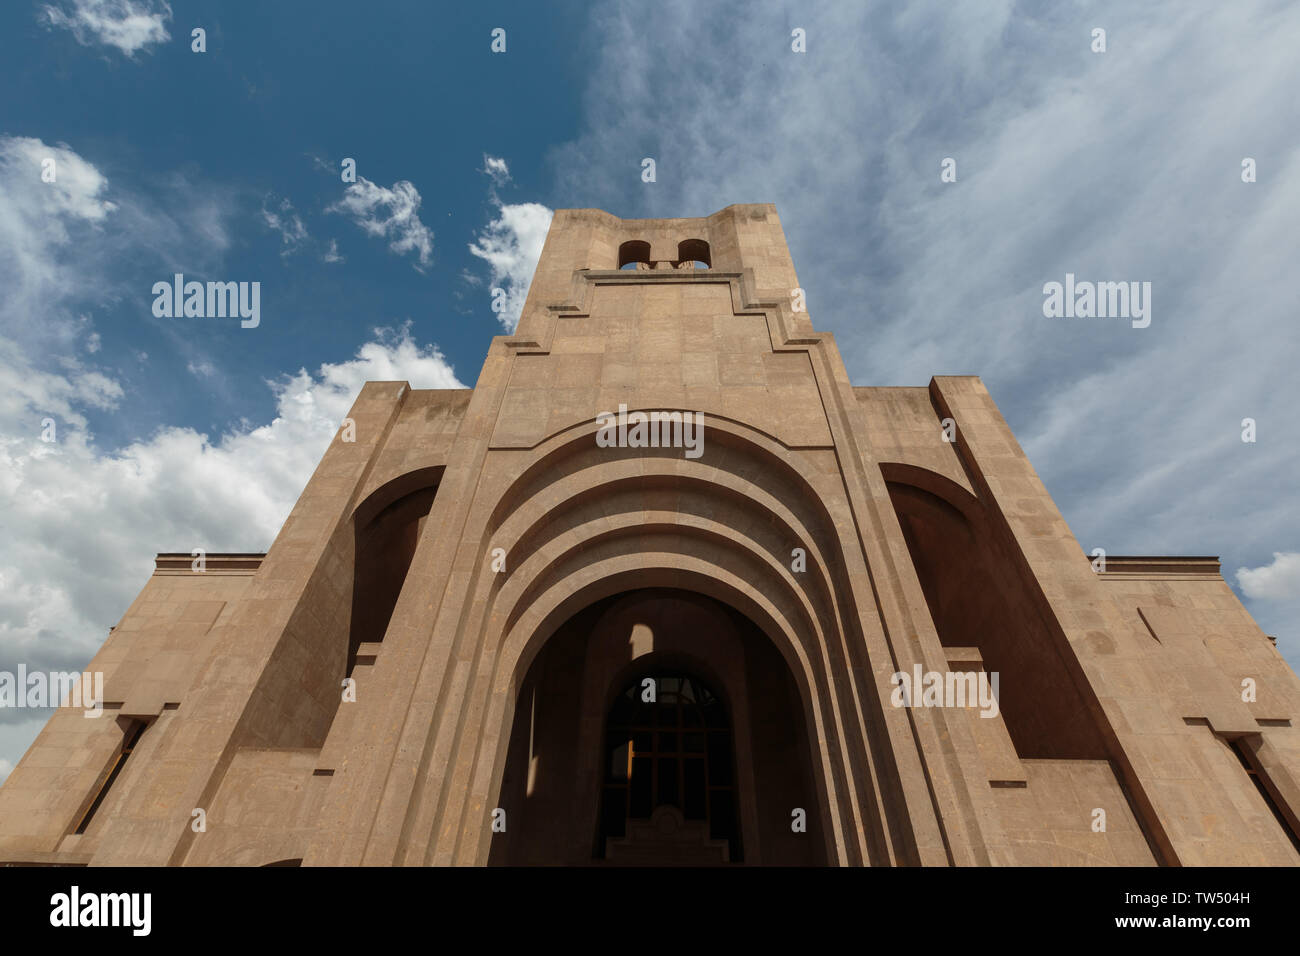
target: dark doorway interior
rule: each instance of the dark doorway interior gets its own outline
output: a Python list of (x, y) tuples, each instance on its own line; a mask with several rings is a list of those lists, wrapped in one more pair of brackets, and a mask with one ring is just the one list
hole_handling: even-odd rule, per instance
[[(784, 657), (758, 626), (729, 606), (698, 593), (676, 589), (644, 589), (619, 593), (592, 604), (561, 625), (539, 650), (519, 685), (498, 804), (508, 820), (505, 832), (493, 833), (489, 863), (508, 865), (821, 865), (827, 860), (813, 760), (802, 697)], [(654, 682), (654, 702), (646, 700), (646, 680)]]
[(615, 699), (605, 726), (605, 777), (602, 789), (601, 825), (594, 851), (598, 859), (635, 859), (640, 855), (677, 857), (702, 862), (740, 862), (744, 858), (737, 810), (731, 721), (724, 700), (702, 679), (678, 669), (666, 671), (660, 668), (632, 680)]

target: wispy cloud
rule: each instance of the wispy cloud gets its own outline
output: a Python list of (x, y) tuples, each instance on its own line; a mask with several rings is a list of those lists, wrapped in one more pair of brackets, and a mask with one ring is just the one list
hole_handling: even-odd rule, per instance
[(294, 210), (291, 201), (284, 197), (276, 206), (274, 210), (268, 208), (264, 202), (261, 211), (264, 223), (271, 229), (280, 234), (282, 243), (281, 256), (290, 256), (309, 238), (307, 230), (302, 220)]
[[(930, 2), (791, 7), (775, 0), (749, 5), (743, 18), (684, 0), (667, 0), (650, 19), (628, 5), (597, 13), (583, 133), (551, 155), (565, 205), (603, 207), (624, 216), (705, 215), (733, 202), (774, 202), (780, 211), (816, 327), (834, 332), (855, 383), (924, 385), (933, 373), (981, 374), (1081, 542), (1114, 553), (1220, 553), (1228, 566), (1256, 564), (1300, 541), (1300, 512), (1292, 506), (1300, 455), (1287, 427), (1300, 342), (1295, 335), (1294, 232), (1300, 217), (1300, 57), (1300, 7), (1263, 0), (1202, 8), (1175, 1), (1075, 5)], [(1093, 280), (1147, 280), (1153, 283), (1153, 324), (1044, 318), (1042, 286), (1069, 273)], [(1256, 602), (1251, 607), (1294, 661), (1300, 662), (1300, 631)], [(743, 83), (729, 81), (721, 64), (759, 63)], [(1255, 444), (1240, 441), (1241, 419), (1260, 422)], [(1258, 183), (1241, 182), (1244, 157), (1258, 160)], [(1108, 31), (1108, 52), (1091, 52), (1091, 29)], [(656, 158), (657, 182), (640, 182), (640, 161)], [(807, 53), (791, 51), (792, 28), (806, 29)], [(955, 158), (957, 182), (940, 182), (941, 161)]]
[(165, 24), (173, 17), (170, 5), (164, 0), (73, 0), (57, 5), (43, 5), (38, 18), (49, 26), (65, 28), (72, 32), (78, 43), (87, 46), (98, 44), (114, 47), (129, 57), (151, 45), (161, 43), (171, 39)]
[(433, 248), (433, 232), (419, 219), (418, 212), (422, 198), (413, 183), (405, 180), (397, 181), (390, 189), (379, 186), (363, 177), (358, 177), (357, 182), (347, 186), (343, 198), (326, 210), (345, 214), (371, 236), (389, 239), (389, 249), (400, 256), (413, 251), (418, 259), (415, 266), (418, 271), (425, 271), (430, 264)]
[(496, 185), (500, 186), (510, 181), (511, 177), (505, 160), (484, 154), (484, 163), (483, 172), (490, 176)]
[[(148, 260), (182, 271), (211, 267), (230, 244), (226, 221), (234, 205), (227, 189), (209, 184), (197, 186), (180, 177), (165, 178), (148, 197), (110, 186), (108, 179), (96, 166), (65, 144), (50, 145), (37, 138), (0, 135), (0, 289), (0, 335), (29, 354), (58, 355), (85, 349), (92, 354), (99, 346), (92, 320), (93, 309), (133, 293), (126, 285), (124, 262)], [(44, 169), (53, 169), (53, 182), (42, 179)]]

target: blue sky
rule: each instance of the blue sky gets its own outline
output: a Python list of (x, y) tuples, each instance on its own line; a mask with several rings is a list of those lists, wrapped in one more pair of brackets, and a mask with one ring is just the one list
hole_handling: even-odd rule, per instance
[[(925, 384), (933, 374), (981, 374), (1083, 546), (1120, 554), (1219, 554), (1226, 577), (1294, 665), (1300, 662), (1300, 516), (1294, 506), (1297, 469), (1295, 225), (1300, 219), (1300, 7), (1280, 2), (785, 4), (277, 4), (164, 3), (159, 0), (15, 0), (0, 13), (0, 394), (0, 666), (81, 668), (146, 579), (157, 550), (264, 550), (362, 381), (408, 377), (416, 387), (472, 386), (491, 337), (510, 325), (489, 309), (494, 285), (520, 304), (552, 208), (600, 207), (622, 216), (702, 216), (739, 201), (777, 204), (816, 328), (834, 332), (856, 385)], [(1083, 279), (1152, 282), (1152, 324), (1044, 318), (1042, 286), (1071, 272)], [(179, 271), (193, 279), (261, 282), (261, 323), (153, 317), (151, 286)], [(10, 713), (0, 724), (0, 777), (34, 737), (44, 718)], [(358, 183), (340, 181), (342, 158), (356, 159)], [(56, 159), (57, 183), (40, 182), (40, 161)], [(957, 182), (939, 181), (944, 157), (957, 159)], [(60, 429), (53, 446), (38, 441), (46, 417)], [(1244, 417), (1257, 420), (1257, 442), (1239, 440)], [(641, 182), (642, 158), (656, 159), (657, 182)], [(192, 28), (206, 30), (206, 53), (191, 51)], [(1241, 182), (1244, 157), (1256, 160), (1257, 182)], [(495, 27), (506, 29), (506, 52), (490, 51)], [(793, 29), (806, 30), (807, 52), (791, 51)], [(1092, 51), (1096, 27), (1106, 29), (1107, 51)]]
[[(513, 159), (509, 193), (554, 202), (544, 171), (545, 147), (574, 133), (572, 105), (581, 95), (579, 62), (551, 55), (577, 27), (531, 4), (510, 11), (506, 54), (491, 54), (492, 6), (408, 4), (390, 18), (362, 16), (349, 4), (251, 4), (177, 4), (165, 26), (172, 38), (126, 55), (105, 43), (79, 44), (72, 31), (41, 23), (42, 4), (5, 4), (0, 53), (7, 86), (29, 94), (5, 98), (3, 133), (67, 144), (108, 179), (106, 197), (124, 189), (164, 214), (181, 218), (211, 205), (226, 241), (219, 248), (184, 233), (173, 246), (113, 262), (115, 302), (89, 301), (102, 346), (96, 361), (119, 371), (126, 395), (114, 409), (89, 419), (99, 441), (111, 446), (172, 423), (219, 431), (242, 418), (262, 422), (274, 413), (273, 397), (259, 379), (348, 357), (376, 324), (410, 321), (412, 337), (436, 343), (471, 384), (491, 334), (501, 331), (461, 275), (484, 265), (466, 248), (489, 214), (484, 152)], [(432, 234), (433, 254), (422, 272), (326, 209), (343, 195), (338, 163), (345, 157), (356, 158), (358, 175), (384, 187), (411, 181), (421, 194), (420, 219)], [(267, 323), (254, 335), (219, 325), (156, 320), (140, 310), (140, 294), (176, 267), (201, 280), (235, 278), (262, 281)], [(285, 199), (311, 237), (285, 256), (282, 234), (262, 223), (262, 207), (278, 215)], [(191, 23), (207, 30), (207, 53), (191, 52)], [(215, 369), (199, 387), (187, 366), (205, 362)], [(345, 262), (321, 262), (332, 238)], [(141, 350), (152, 358), (143, 368), (133, 357)]]

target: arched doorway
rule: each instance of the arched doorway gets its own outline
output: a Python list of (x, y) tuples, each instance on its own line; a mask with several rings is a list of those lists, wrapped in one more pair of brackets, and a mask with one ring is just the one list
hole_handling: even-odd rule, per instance
[(824, 864), (826, 857), (804, 702), (785, 660), (767, 636), (748, 618), (724, 603), (694, 592), (670, 588), (648, 588), (615, 594), (586, 607), (560, 626), (540, 649), (519, 686), (497, 806), (504, 811), (505, 831), (493, 834), (488, 862), (509, 865), (621, 865)]
[(724, 863), (744, 860), (737, 804), (732, 728), (726, 703), (703, 679), (683, 669), (657, 667), (629, 682), (615, 698), (606, 718), (600, 824), (595, 850), (596, 857), (620, 863)]

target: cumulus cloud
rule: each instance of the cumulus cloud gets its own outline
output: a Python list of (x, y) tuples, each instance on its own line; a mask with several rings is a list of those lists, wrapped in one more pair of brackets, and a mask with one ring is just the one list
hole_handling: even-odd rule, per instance
[(336, 239), (330, 239), (327, 250), (322, 257), (322, 261), (332, 264), (345, 261), (345, 259), (339, 252), (337, 241)]
[(346, 188), (342, 199), (327, 208), (327, 212), (338, 212), (350, 216), (354, 222), (370, 235), (389, 239), (389, 249), (400, 256), (413, 251), (417, 257), (416, 270), (425, 272), (431, 261), (433, 246), (433, 232), (419, 219), (418, 212), (422, 199), (415, 186), (407, 180), (398, 181), (386, 189), (360, 176), (357, 181)]
[[(66, 359), (63, 369), (57, 373), (44, 371), (34, 366), (23, 349), (13, 340), (0, 336), (0, 420), (15, 429), (21, 422), (33, 435), (42, 428), (46, 419), (84, 428), (87, 423), (83, 413), (87, 408), (105, 409), (114, 407), (122, 396), (121, 386), (98, 370), (88, 369), (75, 359)], [(4, 476), (0, 476), (0, 488), (4, 488)]]
[(308, 232), (302, 220), (294, 210), (291, 201), (285, 197), (276, 206), (274, 210), (268, 209), (264, 203), (261, 210), (264, 223), (271, 229), (280, 234), (282, 243), (281, 256), (287, 256), (296, 251), (308, 237)]
[(129, 57), (149, 45), (164, 42), (171, 39), (165, 24), (172, 18), (172, 11), (166, 0), (72, 0), (71, 4), (44, 5), (39, 18), (49, 26), (70, 29), (79, 44), (87, 46), (98, 44), (115, 47)]
[(1300, 671), (1300, 660), (1296, 660), (1287, 639), (1295, 634), (1295, 622), (1300, 619), (1300, 552), (1273, 552), (1272, 562), (1253, 568), (1242, 567), (1236, 571), (1235, 578), (1240, 591), (1245, 597), (1257, 621), (1265, 631), (1278, 638), (1278, 645), (1293, 667)]
[[(492, 177), (494, 185), (490, 194), (490, 201), (497, 211), (497, 215), (476, 237), (476, 241), (469, 245), (470, 252), (490, 265), (493, 301), (502, 301), (504, 307), (496, 313), (504, 330), (511, 333), (517, 325), (554, 211), (538, 203), (508, 204), (500, 198), (495, 187), (505, 185), (510, 178), (505, 160), (484, 155), (484, 171)], [(498, 288), (505, 296), (497, 295)]]
[(1253, 568), (1239, 568), (1236, 573), (1237, 582), (1246, 596), (1266, 600), (1300, 602), (1300, 552), (1275, 552), (1271, 564)]

